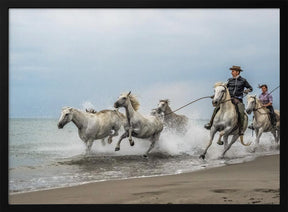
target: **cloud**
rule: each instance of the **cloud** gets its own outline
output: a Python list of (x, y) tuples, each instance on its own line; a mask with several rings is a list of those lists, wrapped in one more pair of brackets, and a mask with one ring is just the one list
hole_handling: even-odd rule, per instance
[[(194, 99), (212, 93), (211, 86), (217, 81), (226, 81), (230, 76), (229, 67), (233, 65), (241, 65), (245, 71), (243, 75), (252, 83), (265, 82), (272, 85), (279, 84), (279, 9), (274, 9), (10, 9), (9, 20), (9, 59), (9, 68), (10, 84), (13, 88), (10, 94), (13, 99), (12, 111), (16, 111), (16, 105), (25, 104), (28, 109), (30, 104), (40, 105), (37, 96), (44, 96), (54, 109), (47, 109), (46, 113), (50, 113), (60, 106), (70, 104), (79, 108), (84, 101), (89, 101), (97, 108), (109, 107), (121, 92), (130, 90), (140, 94), (144, 112), (149, 112), (156, 105), (160, 98), (171, 98), (171, 103), (174, 108), (179, 107)], [(193, 110), (186, 113), (199, 112), (199, 116), (206, 116), (211, 107), (208, 100), (190, 105)], [(32, 110), (28, 112), (22, 111), (21, 107), (17, 107), (18, 114), (27, 113), (34, 115)], [(35, 95), (25, 95), (33, 91)]]

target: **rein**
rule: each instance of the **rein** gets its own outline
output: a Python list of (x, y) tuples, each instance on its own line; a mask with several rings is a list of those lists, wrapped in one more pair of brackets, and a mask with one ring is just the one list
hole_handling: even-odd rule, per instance
[[(202, 97), (190, 102), (183, 106), (171, 112), (166, 114), (167, 115), (169, 115), (189, 105), (198, 101), (202, 99), (209, 98), (213, 98), (214, 96), (213, 94), (212, 96), (208, 96)], [(220, 104), (224, 103), (233, 99), (234, 98), (231, 98), (220, 102)], [(269, 94), (270, 94), (278, 88), (281, 86), (279, 84), (279, 86), (273, 89)], [(249, 93), (245, 93), (243, 96), (243, 99), (247, 94)], [(225, 92), (227, 88), (223, 86), (225, 88)], [(257, 108), (257, 110), (261, 108), (263, 108), (261, 107), (259, 108)]]
[(257, 111), (258, 113), (263, 115), (268, 114), (270, 113), (268, 112), (263, 112), (265, 113), (258, 111), (258, 110), (262, 108), (266, 108), (263, 106), (260, 107), (255, 109), (254, 107), (253, 111)]

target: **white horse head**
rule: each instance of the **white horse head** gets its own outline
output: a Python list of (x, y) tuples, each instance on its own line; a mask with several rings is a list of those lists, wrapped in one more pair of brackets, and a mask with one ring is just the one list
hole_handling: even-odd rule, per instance
[(122, 107), (127, 108), (129, 104), (129, 102), (130, 102), (134, 110), (137, 111), (140, 105), (140, 104), (136, 98), (136, 96), (132, 94), (131, 95), (131, 91), (128, 93), (123, 93), (119, 96), (118, 100), (114, 103), (114, 107), (117, 108)]
[(154, 116), (158, 118), (159, 118), (162, 122), (164, 117), (161, 112), (161, 111), (157, 108), (153, 108), (150, 113), (150, 115)]
[(159, 113), (160, 112), (165, 112), (170, 102), (168, 99), (163, 99), (165, 100), (160, 100), (158, 106)]
[(214, 96), (212, 102), (213, 106), (219, 106), (223, 100), (225, 100), (227, 96), (227, 89), (226, 84), (221, 82), (217, 82), (216, 84), (215, 82), (214, 89)]
[(72, 112), (72, 108), (70, 107), (63, 107), (61, 113), (58, 123), (58, 128), (61, 129), (68, 123), (72, 120), (73, 116)]
[(250, 113), (255, 109), (256, 105), (256, 100), (257, 102), (256, 95), (247, 95), (247, 106), (246, 111), (248, 114), (252, 114)]

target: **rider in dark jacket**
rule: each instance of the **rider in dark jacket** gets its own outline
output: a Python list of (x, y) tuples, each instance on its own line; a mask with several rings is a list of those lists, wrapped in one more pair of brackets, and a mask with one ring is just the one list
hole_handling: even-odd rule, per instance
[(253, 91), (253, 89), (251, 85), (247, 82), (247, 80), (239, 75), (237, 78), (229, 78), (227, 83), (227, 87), (229, 91), (231, 97), (237, 98), (242, 101), (244, 91), (244, 87), (245, 88), (249, 89), (249, 92)]
[[(239, 135), (243, 135), (243, 128), (245, 116), (245, 106), (244, 106), (242, 98), (243, 98), (243, 93), (247, 93), (253, 91), (253, 90), (252, 86), (248, 83), (246, 79), (240, 76), (240, 72), (242, 72), (243, 71), (240, 66), (233, 66), (229, 69), (232, 71), (231, 73), (233, 77), (228, 79), (227, 83), (227, 87), (229, 91), (232, 101), (231, 99), (232, 102), (236, 107), (238, 114)], [(206, 129), (210, 129), (212, 125), (213, 121), (214, 118), (220, 107), (221, 106), (217, 106), (214, 110), (213, 114), (209, 123), (204, 126)]]

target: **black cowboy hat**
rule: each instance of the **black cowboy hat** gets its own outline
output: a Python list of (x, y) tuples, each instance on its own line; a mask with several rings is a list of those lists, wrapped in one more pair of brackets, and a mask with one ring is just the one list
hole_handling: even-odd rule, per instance
[(243, 71), (240, 66), (236, 66), (234, 65), (230, 68), (228, 69), (233, 70), (235, 70), (241, 72)]

